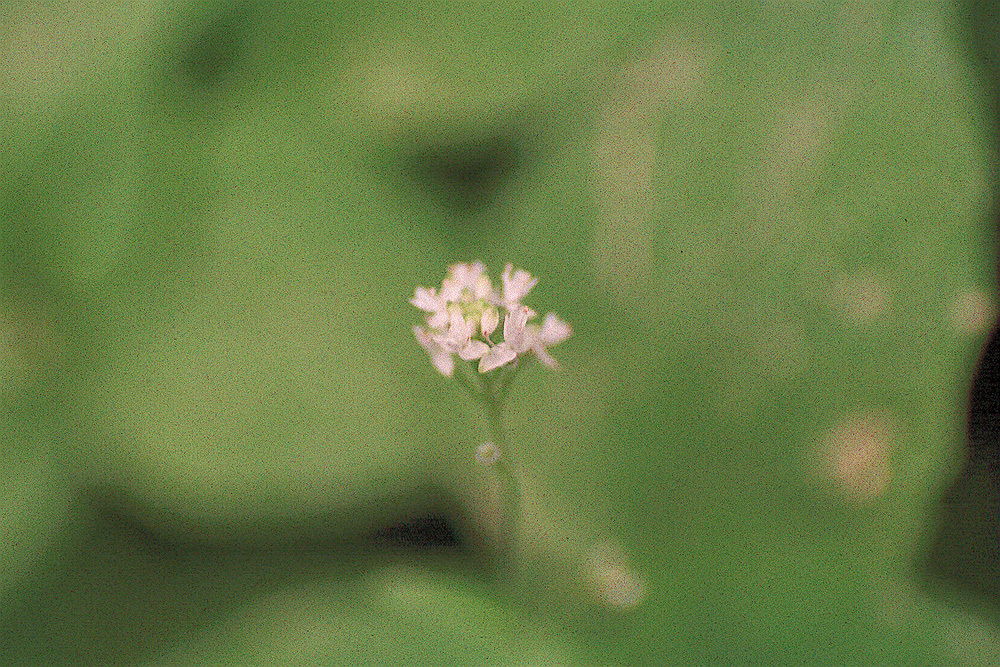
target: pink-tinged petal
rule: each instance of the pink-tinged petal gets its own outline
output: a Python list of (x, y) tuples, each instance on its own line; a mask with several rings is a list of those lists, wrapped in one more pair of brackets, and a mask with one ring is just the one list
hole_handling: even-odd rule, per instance
[(431, 328), (438, 329), (445, 327), (449, 320), (449, 313), (445, 310), (441, 310), (434, 313), (427, 318), (427, 323)]
[(412, 305), (424, 311), (434, 313), (444, 309), (444, 303), (442, 299), (438, 297), (434, 288), (430, 288), (416, 287), (414, 297), (409, 301)]
[(488, 353), (481, 358), (479, 365), (479, 372), (484, 373), (491, 371), (516, 359), (517, 355), (506, 342), (502, 342), (490, 349)]
[(447, 334), (431, 334), (431, 338), (438, 344), (450, 353), (457, 352), (467, 345), (471, 336), (471, 328), (464, 318), (459, 308), (455, 307), (450, 309), (449, 316), (449, 326)]
[(463, 348), (459, 352), (459, 356), (464, 360), (469, 361), (479, 359), (489, 352), (490, 348), (486, 343), (476, 340), (472, 340)]
[(430, 336), (424, 327), (415, 324), (412, 329), (415, 337), (418, 342), (425, 350), (429, 351), (433, 348), (434, 343)]
[(504, 334), (504, 341), (517, 353), (525, 351), (528, 347), (525, 337), (525, 327), (530, 309), (523, 306), (511, 312), (505, 317), (503, 330)]
[[(433, 331), (429, 332), (430, 337), (433, 342), (443, 348), (453, 348), (453, 339), (454, 323), (451, 324), (447, 331)], [(453, 313), (451, 316), (452, 322), (454, 317)], [(450, 352), (456, 351), (453, 349), (449, 349)]]
[(512, 264), (507, 264), (502, 275), (503, 291), (503, 300), (505, 305), (510, 308), (519, 303), (538, 282), (538, 278), (534, 278), (526, 271), (519, 269), (514, 271)]
[(480, 323), (480, 330), (484, 336), (490, 336), (499, 324), (499, 313), (497, 309), (489, 306), (483, 313)]
[(450, 331), (459, 333), (460, 334), (466, 330), (466, 323), (461, 308), (457, 306), (452, 306), (449, 310), (449, 327)]
[(468, 264), (468, 277), (469, 281), (466, 285), (471, 289), (480, 276), (485, 272), (486, 266), (480, 261), (476, 261)]
[(486, 268), (483, 263), (478, 261), (470, 263), (460, 263), (449, 266), (449, 272), (450, 276), (458, 286), (459, 292), (463, 289), (468, 289), (472, 293), (475, 288), (475, 284)]
[(461, 286), (464, 287), (468, 274), (469, 268), (468, 264), (460, 263), (449, 265), (448, 270), (448, 279), (452, 280)]
[(553, 313), (548, 313), (544, 321), (539, 334), (539, 338), (544, 345), (549, 346), (557, 344), (562, 342), (572, 335), (572, 330), (569, 324), (561, 320)]
[(552, 356), (548, 354), (544, 347), (536, 344), (532, 349), (539, 360), (548, 367), (553, 368), (558, 368), (558, 363)]
[(427, 352), (430, 356), (432, 363), (439, 372), (444, 376), (449, 377), (453, 374), (454, 368), (454, 361), (450, 353), (443, 349), (423, 327), (419, 326), (413, 326), (413, 332), (418, 342)]
[(453, 375), (455, 363), (453, 357), (449, 354), (443, 352), (432, 356), (431, 358), (432, 363), (439, 372), (446, 377), (450, 377)]
[(462, 284), (453, 278), (449, 277), (443, 280), (440, 293), (440, 297), (446, 304), (457, 300), (461, 294), (463, 288)]
[(478, 276), (471, 290), (475, 300), (487, 300), (492, 295), (493, 291), (492, 284), (486, 273)]

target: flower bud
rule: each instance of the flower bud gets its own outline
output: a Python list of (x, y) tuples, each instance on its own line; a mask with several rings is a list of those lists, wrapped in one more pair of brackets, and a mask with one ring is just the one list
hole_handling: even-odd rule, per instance
[(485, 465), (491, 465), (497, 462), (499, 459), (500, 454), (498, 448), (491, 442), (485, 442), (478, 446), (476, 453), (476, 461)]

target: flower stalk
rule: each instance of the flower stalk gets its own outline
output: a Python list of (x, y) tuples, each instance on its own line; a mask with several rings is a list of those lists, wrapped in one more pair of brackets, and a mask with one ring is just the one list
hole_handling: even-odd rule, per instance
[[(410, 303), (425, 313), (424, 324), (413, 327), (414, 337), (427, 353), (434, 367), (443, 375), (452, 379), (483, 407), (488, 425), (488, 441), (478, 447), (476, 458), (494, 469), (499, 482), (501, 507), (500, 540), (507, 549), (515, 550), (519, 542), (522, 519), (522, 495), (518, 465), (503, 428), (503, 411), (514, 380), (523, 366), (533, 357), (552, 369), (559, 366), (547, 349), (567, 339), (572, 333), (570, 326), (550, 312), (540, 325), (531, 322), (537, 313), (521, 302), (538, 281), (526, 271), (507, 265), (501, 277), (502, 289), (495, 289), (481, 262), (451, 265), (439, 289), (417, 287)], [(464, 367), (456, 374), (455, 354)]]
[(490, 433), (496, 454), (493, 464), (500, 486), (500, 541), (509, 549), (514, 549), (519, 542), (521, 521), (522, 495), (517, 462), (515, 456), (508, 443), (502, 421), (504, 400), (514, 374), (519, 366), (514, 366), (506, 378), (507, 382), (494, 384), (488, 381), (485, 383), (486, 389), (480, 401), (485, 410)]

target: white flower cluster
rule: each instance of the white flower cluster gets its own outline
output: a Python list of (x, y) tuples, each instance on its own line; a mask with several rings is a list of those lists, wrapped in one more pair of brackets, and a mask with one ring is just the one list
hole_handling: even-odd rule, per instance
[[(428, 353), (434, 366), (444, 375), (450, 377), (454, 371), (454, 354), (467, 361), (479, 360), (479, 372), (486, 373), (529, 354), (535, 354), (546, 366), (557, 367), (556, 362), (548, 353), (546, 348), (566, 340), (572, 333), (570, 326), (552, 313), (548, 314), (541, 325), (528, 323), (537, 314), (520, 302), (538, 281), (527, 272), (507, 265), (502, 275), (502, 291), (495, 290), (482, 262), (451, 265), (440, 289), (418, 287), (409, 303), (426, 312), (426, 326), (414, 326), (413, 331), (418, 342)], [(503, 340), (495, 343), (491, 338), (500, 323), (501, 311), (503, 315)]]

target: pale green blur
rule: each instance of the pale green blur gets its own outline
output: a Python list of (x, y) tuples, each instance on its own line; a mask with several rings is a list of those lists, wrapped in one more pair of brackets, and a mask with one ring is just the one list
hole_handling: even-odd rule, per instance
[[(4, 9), (3, 163), (11, 165), (0, 194), (0, 320), (6, 514), (0, 585), (9, 602), (0, 635), (21, 661), (286, 663), (543, 664), (958, 664), (966, 654), (994, 658), (994, 631), (922, 597), (911, 565), (933, 525), (932, 504), (960, 461), (966, 388), (995, 311), (989, 215), (994, 177), (981, 101), (946, 8), (843, 4), (585, 6), (569, 1), (528, 5), (251, 2), (231, 9), (208, 3), (94, 3), (70, 9), (44, 3)], [(435, 284), (450, 263), (480, 259), (497, 274), (508, 260), (542, 278), (531, 302), (573, 324), (574, 336), (556, 350), (562, 372), (525, 371), (510, 401), (507, 428), (528, 477), (518, 605), (461, 558), (409, 559), (330, 551), (315, 564), (286, 564), (290, 552), (265, 550), (330, 535), (344, 540), (433, 509), (443, 512), (490, 550), (489, 478), (473, 459), (484, 426), (460, 392), (443, 382), (411, 335), (413, 286)], [(104, 498), (166, 541), (226, 546), (225, 556), (190, 556), (191, 570), (86, 532), (90, 519), (80, 492)], [(64, 554), (107, 543), (107, 557)], [(110, 609), (122, 623), (89, 621)]]

